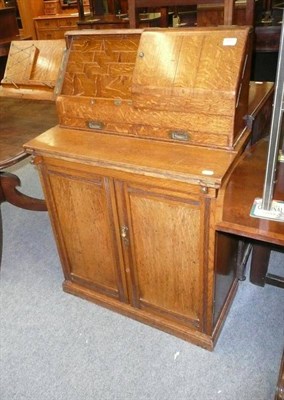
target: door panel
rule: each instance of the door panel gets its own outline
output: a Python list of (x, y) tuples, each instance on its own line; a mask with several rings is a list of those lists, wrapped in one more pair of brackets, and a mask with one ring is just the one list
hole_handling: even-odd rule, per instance
[(196, 201), (189, 201), (169, 196), (136, 190), (128, 187), (128, 217), (130, 221), (130, 243), (133, 274), (132, 274), (135, 287), (133, 292), (136, 297), (133, 302), (141, 308), (145, 308), (171, 319), (188, 324), (199, 326), (202, 313), (203, 267), (203, 238), (200, 232), (201, 220), (200, 204)]
[(125, 300), (126, 294), (123, 290), (121, 274), (114, 230), (114, 215), (112, 210), (109, 191), (110, 189), (110, 184), (108, 180), (102, 178), (90, 177), (78, 177), (53, 171), (49, 176), (49, 181), (51, 188), (53, 200), (57, 216), (56, 221), (58, 225), (57, 227), (63, 240), (66, 254), (68, 259), (68, 267), (71, 280), (93, 287), (97, 291)]

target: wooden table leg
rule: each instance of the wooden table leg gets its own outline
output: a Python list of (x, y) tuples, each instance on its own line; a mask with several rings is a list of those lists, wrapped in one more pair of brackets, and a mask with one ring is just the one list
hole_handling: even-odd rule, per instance
[(36, 211), (47, 211), (45, 200), (37, 199), (23, 194), (16, 189), (17, 186), (20, 186), (21, 183), (19, 178), (13, 174), (4, 172), (0, 172), (0, 268), (1, 264), (3, 245), (3, 230), (1, 210), (1, 204), (6, 201), (18, 207), (29, 210)]
[(254, 243), (253, 246), (252, 250), (252, 254), (250, 274), (250, 279), (251, 283), (261, 286), (265, 286), (265, 280), (268, 269), (269, 259), (270, 259), (271, 247), (264, 244), (262, 244)]
[(20, 179), (15, 175), (10, 173), (4, 172), (0, 172), (0, 185), (1, 189), (0, 200), (1, 203), (6, 201), (18, 207), (29, 210), (36, 211), (47, 211), (45, 200), (37, 199), (26, 195), (18, 191), (16, 188), (21, 185)]

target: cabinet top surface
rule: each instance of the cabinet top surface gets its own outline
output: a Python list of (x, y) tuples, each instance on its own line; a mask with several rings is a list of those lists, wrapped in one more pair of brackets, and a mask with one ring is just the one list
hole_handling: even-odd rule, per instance
[(218, 149), (194, 146), (184, 146), (180, 144), (175, 144), (142, 139), (130, 138), (107, 134), (63, 128), (56, 126), (24, 145), (28, 152), (34, 152), (39, 155), (62, 159), (133, 173), (190, 183), (201, 184), (211, 187), (219, 187), (224, 177), (236, 158), (238, 153), (234, 151), (226, 151)]

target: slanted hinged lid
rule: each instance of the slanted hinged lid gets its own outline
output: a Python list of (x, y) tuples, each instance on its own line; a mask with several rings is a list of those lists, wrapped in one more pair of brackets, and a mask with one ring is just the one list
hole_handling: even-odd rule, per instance
[[(170, 111), (180, 111), (181, 107), (188, 112), (213, 113), (220, 115), (232, 115), (235, 107), (237, 108), (241, 99), (242, 86), (246, 68), (248, 55), (246, 50), (249, 31), (248, 27), (235, 27), (233, 28), (198, 28), (185, 30), (157, 30), (145, 31), (141, 37), (132, 82), (132, 98), (134, 106), (145, 108), (166, 109)], [(244, 82), (247, 86), (249, 82)]]
[(54, 92), (60, 69), (65, 49), (65, 41), (63, 40), (39, 40), (13, 41), (11, 44), (7, 62), (4, 76), (1, 82), (0, 96), (29, 98), (46, 100), (50, 100), (54, 99)]

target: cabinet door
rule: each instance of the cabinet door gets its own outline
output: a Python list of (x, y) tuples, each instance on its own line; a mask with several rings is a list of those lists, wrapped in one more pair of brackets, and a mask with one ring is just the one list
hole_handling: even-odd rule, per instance
[(59, 249), (64, 267), (66, 279), (92, 289), (103, 294), (126, 301), (127, 296), (121, 268), (120, 255), (121, 251), (116, 244), (119, 240), (116, 235), (115, 207), (112, 181), (86, 172), (74, 171), (66, 169), (62, 170), (53, 167), (49, 167), (46, 193), (59, 245)]
[(205, 297), (203, 280), (205, 264), (204, 247), (209, 230), (203, 228), (207, 207), (197, 199), (189, 199), (186, 194), (177, 195), (167, 191), (141, 188), (129, 185), (117, 184), (117, 191), (124, 194), (124, 204), (120, 203), (121, 217), (121, 225), (124, 230), (124, 247), (128, 264), (126, 271), (129, 271), (129, 281), (131, 301), (133, 306), (155, 314), (160, 317), (187, 326), (191, 326), (197, 329), (202, 329), (203, 300)]

